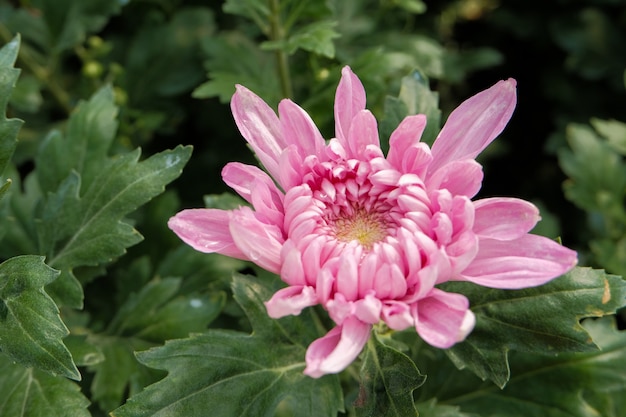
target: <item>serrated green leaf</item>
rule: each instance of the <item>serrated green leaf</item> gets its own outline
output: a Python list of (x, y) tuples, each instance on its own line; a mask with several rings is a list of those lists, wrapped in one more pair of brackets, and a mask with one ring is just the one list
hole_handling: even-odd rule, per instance
[[(293, 417), (318, 416), (333, 416), (344, 407), (337, 375), (328, 375), (319, 379), (313, 379), (303, 375), (305, 347), (297, 343), (287, 343), (291, 336), (278, 322), (268, 318), (260, 296), (272, 291), (265, 288), (255, 279), (236, 275), (233, 284), (233, 292), (251, 320), (254, 330), (252, 335), (236, 332), (213, 330), (181, 340), (171, 341), (162, 346), (138, 353), (138, 359), (147, 366), (167, 370), (168, 374), (166, 378), (146, 388), (142, 393), (130, 398), (126, 404), (111, 414), (117, 417), (162, 416), (205, 416), (208, 412), (215, 417), (252, 416), (256, 417), (273, 416), (277, 405), (288, 406)], [(257, 326), (272, 323), (267, 329)], [(289, 319), (300, 320), (298, 316)]]
[(64, 340), (65, 344), (71, 353), (74, 360), (77, 366), (92, 366), (101, 362), (105, 359), (103, 354), (100, 349), (89, 341), (87, 335), (81, 334), (71, 334)]
[(625, 157), (626, 155), (626, 124), (615, 120), (602, 120), (593, 118), (590, 123), (598, 133), (607, 139), (607, 143), (615, 150)]
[(261, 30), (265, 33), (269, 32), (268, 20), (270, 13), (269, 7), (267, 6), (266, 2), (255, 0), (226, 0), (221, 8), (224, 12), (249, 18), (254, 21)]
[(41, 91), (42, 86), (40, 81), (35, 77), (31, 75), (25, 75), (20, 77), (10, 98), (10, 105), (19, 110), (28, 113), (36, 113), (40, 108), (43, 103), (43, 98)]
[(71, 48), (81, 43), (85, 40), (87, 33), (98, 31), (108, 22), (109, 17), (119, 12), (122, 3), (118, 1), (102, 0), (91, 0), (87, 2), (80, 0), (33, 0), (32, 4), (40, 10), (40, 15), (46, 23), (48, 41), (56, 54)]
[(301, 49), (326, 57), (333, 58), (335, 54), (335, 49), (333, 39), (340, 37), (340, 35), (335, 29), (337, 22), (333, 21), (324, 20), (312, 23), (301, 28), (295, 32), (283, 41), (266, 41), (261, 44), (261, 48), (267, 50), (284, 49), (288, 54), (292, 54)]
[(159, 265), (157, 271), (157, 276), (175, 276), (184, 278), (179, 293), (187, 294), (204, 291), (208, 288), (219, 291), (223, 289), (228, 290), (233, 271), (241, 270), (246, 266), (246, 262), (236, 259), (217, 254), (207, 254), (196, 251), (187, 245), (180, 245), (177, 249), (172, 252), (168, 253)]
[(17, 119), (7, 119), (6, 116), (7, 105), (21, 70), (12, 68), (16, 60), (20, 45), (20, 39), (18, 35), (12, 40), (0, 49), (0, 175), (3, 173), (15, 149), (17, 141), (17, 135), (23, 122)]
[(620, 156), (588, 126), (572, 124), (568, 126), (567, 133), (568, 142), (572, 149), (561, 149), (558, 154), (560, 166), (569, 177), (564, 186), (566, 197), (580, 207), (588, 211), (598, 210), (606, 212), (623, 211), (623, 199), (626, 186), (626, 165), (624, 165)]
[(67, 348), (61, 341), (69, 332), (59, 317), (59, 311), (55, 303), (42, 288), (57, 278), (58, 272), (45, 265), (41, 256), (25, 255), (12, 258), (0, 264), (0, 347), (2, 352), (25, 366), (31, 366), (52, 373), (80, 380), (80, 375)]
[(210, 322), (214, 320), (220, 312), (225, 302), (225, 293), (203, 294), (192, 294), (176, 297), (181, 285), (181, 279), (175, 278), (166, 278), (164, 279), (156, 279), (148, 283), (138, 294), (131, 296), (121, 308), (111, 324), (110, 331), (115, 334), (128, 335), (150, 341), (161, 342), (165, 340), (186, 337), (191, 333), (204, 331)]
[(58, 131), (51, 132), (43, 142), (35, 159), (38, 179), (44, 193), (57, 191), (60, 184), (74, 171), (79, 174), (81, 184), (83, 192), (89, 189), (95, 179), (107, 165), (107, 154), (114, 138), (118, 125), (116, 118), (118, 111), (114, 103), (113, 91), (110, 86), (106, 86), (95, 93), (88, 101), (79, 103), (69, 119), (65, 135)]
[(432, 145), (440, 129), (440, 124), (441, 112), (439, 109), (439, 98), (438, 93), (431, 91), (429, 87), (428, 80), (424, 74), (416, 70), (410, 75), (403, 77), (400, 91), (398, 97), (387, 97), (385, 101), (385, 112), (381, 122), (380, 131), (381, 140), (383, 143), (383, 150), (388, 150), (388, 143), (390, 135), (404, 118), (409, 115), (422, 114), (426, 115), (427, 119), (426, 127), (421, 139), (422, 142)]
[(358, 398), (355, 403), (356, 413), (358, 417), (405, 417), (418, 415), (413, 398), (413, 391), (422, 385), (426, 379), (419, 371), (411, 359), (403, 353), (383, 343), (381, 336), (374, 332), (367, 345), (366, 352), (361, 371), (361, 385)]
[(206, 208), (215, 208), (223, 210), (230, 210), (239, 208), (239, 207), (247, 205), (247, 202), (240, 197), (232, 193), (227, 192), (218, 195), (216, 194), (206, 195), (203, 197), (204, 203)]
[[(215, 25), (212, 9), (206, 7), (180, 7), (172, 16), (167, 24), (153, 22), (149, 20), (138, 32), (130, 43), (125, 64), (125, 81), (124, 86), (135, 106), (139, 105), (145, 108), (154, 108), (154, 102), (158, 100), (162, 102), (163, 97), (170, 97), (187, 92), (197, 86), (203, 79), (204, 72), (199, 52), (201, 40), (214, 37)], [(159, 114), (164, 119), (168, 114)], [(164, 107), (160, 106), (158, 110), (162, 111)], [(158, 38), (160, 42), (153, 42)]]
[[(275, 69), (275, 60), (272, 52), (261, 51), (253, 41), (238, 32), (224, 32), (219, 35), (205, 39), (203, 43), (203, 50), (207, 57), (205, 67), (208, 71), (209, 80), (195, 89), (191, 95), (196, 98), (219, 97), (221, 102), (228, 103), (234, 93), (236, 84), (244, 85), (266, 100), (269, 104), (274, 104), (281, 100), (279, 82)], [(244, 55), (249, 58), (245, 60), (238, 59)]]
[[(178, 176), (191, 154), (191, 148), (180, 146), (173, 150), (162, 152), (138, 163), (139, 150), (111, 159), (107, 167), (95, 178), (89, 188), (79, 200), (61, 198), (58, 193), (49, 198), (43, 212), (53, 212), (55, 204), (60, 203), (63, 209), (55, 209), (64, 213), (80, 213), (77, 215), (51, 218), (44, 216), (38, 226), (39, 234), (45, 236), (56, 236), (55, 245), (43, 248), (48, 255), (50, 265), (65, 271), (80, 266), (94, 266), (106, 262), (125, 253), (126, 248), (140, 241), (142, 236), (132, 227), (121, 221), (123, 217), (162, 192), (166, 184)], [(61, 300), (69, 305), (76, 305), (76, 300)], [(56, 285), (68, 285), (66, 281), (60, 280)], [(64, 235), (54, 235), (57, 230), (62, 230)]]
[(8, 193), (4, 216), (0, 217), (0, 222), (2, 222), (2, 229), (5, 234), (0, 242), (0, 246), (3, 258), (8, 258), (24, 254), (33, 254), (38, 252), (38, 241), (33, 214), (38, 203), (41, 197), (41, 191), (34, 173), (28, 174), (23, 181), (20, 181), (20, 177), (15, 167), (10, 165), (7, 175), (13, 178), (14, 185)]
[[(479, 382), (465, 373), (459, 373), (454, 377), (449, 378), (446, 386), (438, 387), (440, 403), (460, 406), (462, 410), (492, 417), (524, 417), (531, 416), (554, 417), (570, 417), (611, 416), (616, 403), (623, 401), (626, 383), (626, 369), (623, 365), (626, 360), (626, 334), (616, 330), (613, 318), (609, 317), (597, 320), (586, 320), (583, 324), (586, 330), (601, 349), (595, 352), (562, 354), (554, 356), (534, 354), (517, 354), (511, 358), (512, 376), (506, 388), (502, 391), (492, 384)], [(597, 400), (601, 396), (603, 401)]]
[(138, 393), (145, 386), (159, 379), (161, 374), (142, 365), (136, 360), (134, 352), (150, 348), (154, 345), (140, 339), (101, 335), (89, 335), (87, 340), (103, 354), (104, 360), (88, 367), (89, 371), (95, 373), (91, 385), (91, 400), (98, 404), (102, 411), (107, 412), (121, 405), (126, 397)]
[(0, 415), (7, 417), (90, 417), (90, 414), (87, 409), (89, 401), (80, 391), (80, 387), (75, 383), (60, 376), (54, 376), (32, 368), (25, 368), (19, 364), (13, 363), (5, 356), (0, 354), (0, 398)]
[(446, 351), (451, 360), (460, 368), (467, 368), (484, 380), (489, 379), (502, 388), (509, 379), (507, 356), (509, 350), (530, 352), (553, 353), (595, 351), (597, 347), (587, 332), (578, 322), (584, 317), (599, 317), (613, 313), (626, 303), (626, 282), (621, 277), (608, 275), (601, 271), (588, 268), (576, 268), (567, 274), (540, 287), (511, 291), (484, 288), (465, 283), (452, 283), (446, 286), (446, 290), (465, 294), (469, 299), (477, 320), (475, 328), (466, 340)]

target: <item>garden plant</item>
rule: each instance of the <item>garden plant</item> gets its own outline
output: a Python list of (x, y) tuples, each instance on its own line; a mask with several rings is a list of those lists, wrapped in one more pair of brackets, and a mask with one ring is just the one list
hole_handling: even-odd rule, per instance
[(626, 3), (622, 0), (551, 0), (540, 8), (530, 2), (486, 0), (325, 0), (0, 0), (0, 417), (195, 417), (332, 417), (623, 417), (626, 409), (626, 191)]

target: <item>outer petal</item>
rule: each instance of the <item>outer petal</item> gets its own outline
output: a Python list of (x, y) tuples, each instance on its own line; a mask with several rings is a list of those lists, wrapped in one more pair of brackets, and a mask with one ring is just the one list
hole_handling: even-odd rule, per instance
[(342, 69), (342, 76), (336, 91), (334, 108), (335, 124), (335, 135), (344, 148), (348, 150), (347, 141), (351, 124), (357, 113), (365, 109), (366, 101), (366, 97), (364, 88), (358, 77), (352, 72), (351, 68), (347, 66)]
[(289, 315), (299, 315), (304, 308), (317, 304), (317, 299), (315, 290), (313, 287), (305, 286), (290, 286), (277, 291), (270, 300), (264, 303), (266, 307), (269, 317), (276, 319)]
[(290, 100), (286, 99), (280, 102), (278, 108), (280, 120), (284, 135), (284, 138), (287, 144), (295, 144), (303, 157), (310, 155), (316, 155), (323, 158), (323, 150), (325, 146), (325, 141), (315, 124), (307, 113), (299, 106)]
[(373, 114), (367, 110), (360, 110), (354, 117), (349, 132), (347, 149), (348, 151), (348, 157), (360, 160), (367, 160), (366, 153), (366, 149), (369, 145), (373, 145), (379, 149), (380, 147), (376, 120)]
[(232, 239), (240, 250), (245, 254), (246, 258), (265, 269), (271, 272), (279, 274), (280, 270), (280, 256), (282, 245), (284, 242), (282, 231), (278, 226), (261, 222), (250, 208), (246, 207), (242, 208), (233, 212), (229, 226)]
[(231, 212), (223, 210), (211, 209), (188, 209), (178, 213), (168, 221), (168, 226), (172, 230), (186, 243), (199, 251), (207, 253), (219, 253), (228, 256), (240, 259), (248, 260), (248, 258), (236, 245), (231, 235), (229, 228), (229, 224)]
[(565, 247), (550, 239), (540, 236), (527, 234), (517, 239), (506, 241), (491, 239), (481, 239), (479, 243), (479, 250), (477, 255), (470, 265), (461, 273), (462, 279), (489, 287), (507, 289), (518, 289), (541, 285), (563, 274), (573, 268), (577, 262), (577, 256), (576, 252)]
[(255, 166), (245, 164), (236, 162), (231, 162), (226, 164), (222, 170), (222, 177), (225, 183), (239, 194), (243, 198), (250, 203), (252, 203), (252, 199), (251, 195), (254, 188), (260, 183), (277, 194), (281, 194), (270, 177), (262, 170)]
[(531, 203), (524, 200), (513, 198), (489, 198), (485, 199), (474, 201), (475, 214), (473, 231), (480, 237), (501, 240), (511, 240), (521, 237), (529, 232), (536, 224), (540, 219), (539, 210)]
[(371, 325), (362, 322), (354, 317), (350, 317), (345, 320), (341, 326), (337, 326), (330, 331), (323, 337), (312, 342), (309, 346), (306, 353), (306, 361), (307, 365), (304, 371), (305, 374), (314, 378), (318, 378), (324, 375), (337, 373), (343, 370), (350, 365), (362, 350), (370, 335)]
[(453, 195), (463, 195), (471, 198), (477, 194), (482, 184), (483, 174), (482, 167), (479, 163), (472, 159), (452, 161), (431, 174), (425, 183), (429, 191), (437, 189), (445, 188)]
[(390, 146), (387, 159), (398, 171), (404, 172), (402, 164), (403, 158), (406, 152), (412, 147), (418, 144), (425, 128), (426, 124), (426, 116), (419, 114), (405, 117), (394, 131), (392, 132), (389, 143)]
[(253, 149), (260, 161), (274, 178), (278, 178), (278, 167), (280, 154), (286, 145), (281, 129), (281, 125), (279, 120), (275, 113), (260, 97), (241, 85), (236, 85), (237, 90), (231, 100), (231, 110), (235, 121), (241, 133)]
[(434, 288), (429, 295), (415, 304), (414, 314), (415, 326), (418, 333), (426, 342), (435, 347), (445, 349), (450, 347), (456, 343), (462, 341), (470, 333), (474, 326), (475, 322), (475, 318), (473, 314), (469, 309), (469, 303), (466, 297), (462, 295), (454, 293), (448, 293)]
[(516, 82), (512, 79), (501, 81), (490, 88), (475, 95), (464, 102), (452, 112), (432, 147), (433, 161), (428, 172), (433, 172), (451, 161), (466, 159), (473, 159), (497, 137), (502, 131), (512, 115), (516, 102)]

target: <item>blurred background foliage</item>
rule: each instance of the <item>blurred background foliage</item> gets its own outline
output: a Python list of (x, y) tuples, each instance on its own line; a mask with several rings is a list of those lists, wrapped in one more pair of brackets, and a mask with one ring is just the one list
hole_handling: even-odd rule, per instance
[(605, 268), (611, 273), (626, 274), (626, 169), (624, 163), (626, 144), (626, 50), (626, 0), (553, 0), (537, 4), (520, 0), (449, 0), (441, 1), (399, 0), (332, 0), (313, 2), (290, 0), (0, 0), (0, 41), (4, 44), (19, 32), (23, 40), (16, 67), (23, 70), (10, 102), (9, 116), (25, 120), (14, 161), (23, 175), (32, 170), (34, 154), (49, 130), (64, 123), (78, 101), (87, 98), (104, 85), (111, 84), (121, 113), (113, 153), (141, 146), (147, 155), (181, 144), (194, 144), (194, 155), (181, 176), (168, 191), (135, 216), (147, 240), (132, 250), (137, 257), (147, 255), (157, 263), (165, 248), (175, 248), (179, 242), (165, 227), (166, 219), (180, 208), (203, 206), (203, 196), (228, 191), (220, 178), (221, 167), (230, 160), (255, 163), (232, 121), (228, 104), (236, 83), (243, 84), (275, 106), (282, 97), (291, 97), (311, 114), (327, 138), (332, 136), (332, 100), (342, 65), (351, 65), (368, 90), (368, 106), (382, 120), (388, 95), (398, 96), (402, 78), (413, 71), (438, 94), (443, 120), (460, 101), (502, 79), (514, 76), (518, 82), (518, 108), (503, 135), (481, 157), (486, 173), (482, 196), (516, 196), (535, 201), (542, 209), (544, 219), (536, 232), (560, 238), (581, 253), (581, 264)]
[[(84, 383), (102, 414), (118, 406), (128, 396), (160, 377), (136, 362), (132, 352), (207, 326), (200, 318), (190, 328), (162, 329), (160, 333), (144, 334), (139, 331), (145, 324), (127, 320), (166, 306), (167, 314), (185, 313), (175, 295), (206, 297), (217, 327), (241, 327), (242, 313), (228, 293), (230, 270), (244, 268), (242, 262), (198, 254), (183, 246), (165, 226), (168, 218), (183, 207), (227, 207), (238, 203), (220, 179), (221, 168), (229, 161), (256, 162), (232, 121), (228, 104), (236, 83), (246, 85), (274, 106), (284, 97), (290, 97), (309, 112), (327, 138), (333, 136), (332, 105), (341, 66), (350, 65), (367, 87), (369, 108), (377, 115), (383, 139), (398, 121), (388, 117), (407, 103), (400, 88), (406, 75), (437, 92), (420, 96), (440, 103), (442, 121), (464, 99), (506, 77), (518, 80), (518, 106), (503, 135), (480, 156), (486, 173), (480, 198), (497, 195), (523, 197), (541, 206), (543, 219), (535, 232), (557, 238), (580, 252), (580, 264), (603, 268), (613, 274), (626, 275), (626, 79), (626, 0), (550, 0), (540, 4), (519, 0), (338, 0), (316, 1), (283, 0), (0, 0), (0, 44), (8, 43), (19, 32), (22, 42), (16, 67), (23, 70), (9, 103), (8, 116), (25, 120), (13, 161), (23, 179), (33, 169), (35, 156), (48, 131), (65, 125), (76, 104), (110, 84), (119, 112), (119, 125), (111, 154), (122, 153), (140, 146), (146, 156), (183, 144), (194, 145), (194, 154), (180, 178), (163, 194), (132, 215), (132, 221), (146, 238), (106, 272), (113, 279), (95, 280), (104, 270), (85, 270), (85, 311), (63, 310), (63, 318), (74, 335), (89, 326), (92, 343), (118, 362), (115, 373), (98, 361), (77, 360), (78, 366), (88, 366)], [(438, 114), (432, 115), (428, 132), (436, 131)], [(185, 277), (184, 281), (155, 277)]]

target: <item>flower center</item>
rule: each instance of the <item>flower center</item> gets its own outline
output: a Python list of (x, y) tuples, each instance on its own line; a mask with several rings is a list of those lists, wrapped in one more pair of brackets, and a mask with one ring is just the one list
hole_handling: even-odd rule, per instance
[(365, 249), (371, 249), (373, 244), (382, 240), (388, 235), (387, 228), (387, 223), (381, 213), (373, 213), (360, 209), (355, 211), (350, 215), (334, 219), (333, 226), (335, 237), (340, 241), (345, 242), (358, 241)]

